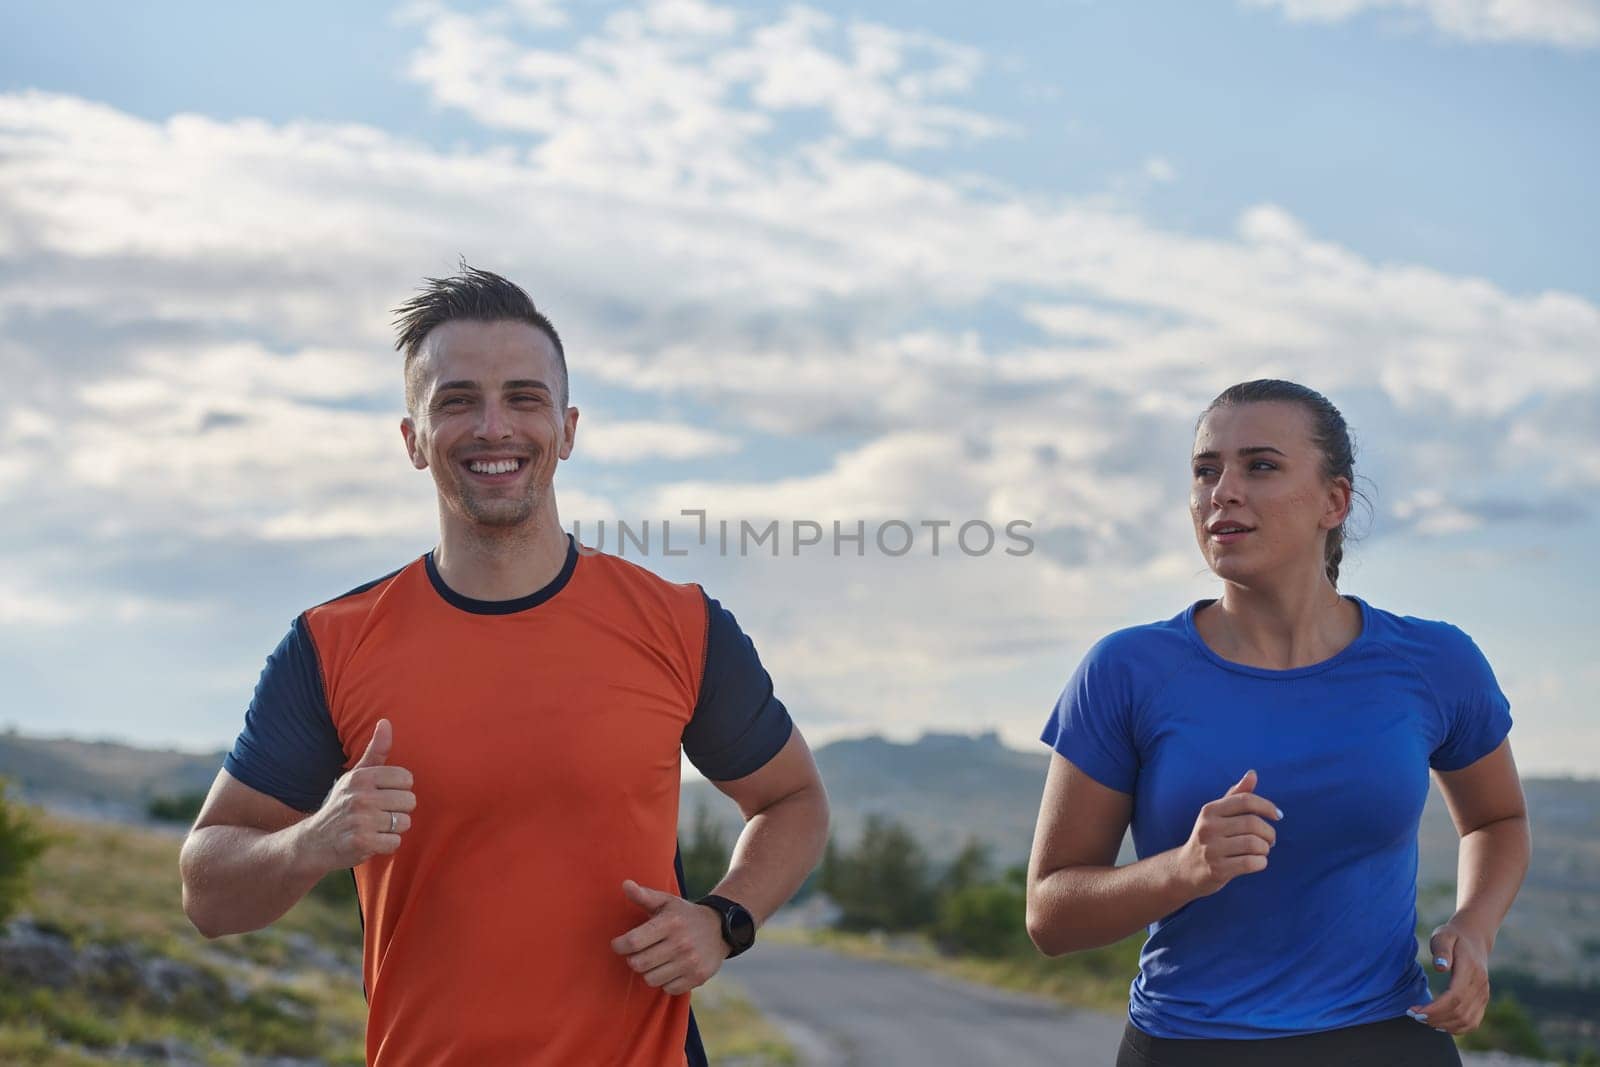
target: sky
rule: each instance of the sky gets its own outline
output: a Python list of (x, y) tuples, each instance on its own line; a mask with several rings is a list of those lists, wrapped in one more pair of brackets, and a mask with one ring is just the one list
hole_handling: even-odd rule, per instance
[[(1455, 622), (1483, 647), (1514, 707), (1513, 743), (1525, 773), (1600, 775), (1595, 601), (1600, 589), (1600, 211), (1600, 0), (1079, 0), (1048, 4), (717, 5), (699, 0), (127, 5), (89, 1), (8, 9), (0, 52), (0, 728), (201, 750), (231, 743), (265, 657), (301, 610), (414, 560), (437, 536), (431, 481), (405, 461), (392, 308), (462, 258), (523, 284), (564, 335), (581, 435), (556, 484), (563, 522), (613, 552), (617, 520), (654, 532), (622, 553), (675, 580), (696, 580), (737, 614), (809, 739), (990, 730), (1028, 747), (1080, 656), (1109, 630), (1167, 617), (1219, 588), (1197, 553), (1186, 508), (1194, 419), (1220, 389), (1248, 377), (1290, 377), (1326, 392), (1351, 422), (1364, 495), (1340, 588), (1388, 610)], [(780, 533), (740, 553), (739, 529)]]

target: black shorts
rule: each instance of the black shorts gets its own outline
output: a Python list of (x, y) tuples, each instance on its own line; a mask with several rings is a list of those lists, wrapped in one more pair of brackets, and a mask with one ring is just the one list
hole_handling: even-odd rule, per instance
[(1300, 1036), (1254, 1040), (1170, 1039), (1151, 1037), (1130, 1024), (1126, 1026), (1115, 1067), (1352, 1067), (1460, 1067), (1461, 1061), (1452, 1037), (1402, 1015), (1391, 1020)]

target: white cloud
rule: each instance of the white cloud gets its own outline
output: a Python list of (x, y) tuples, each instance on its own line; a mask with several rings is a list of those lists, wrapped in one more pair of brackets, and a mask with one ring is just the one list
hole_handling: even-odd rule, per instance
[(1394, 508), (1394, 517), (1421, 536), (1439, 536), (1474, 531), (1482, 526), (1482, 520), (1469, 510), (1446, 498), (1442, 491), (1435, 489), (1424, 489), (1397, 503)]
[(738, 438), (701, 427), (660, 421), (601, 421), (591, 426), (587, 423), (580, 425), (578, 454), (605, 463), (624, 463), (646, 459), (686, 460), (734, 453), (740, 449)]
[(84, 622), (123, 624), (159, 624), (203, 619), (214, 611), (214, 605), (198, 600), (192, 601), (91, 590), (78, 590), (68, 594), (59, 589), (48, 587), (35, 576), (18, 573), (16, 568), (8, 567), (0, 576), (0, 627), (37, 628), (60, 631)]
[[(1462, 479), (1499, 479), (1512, 499), (1584, 501), (1600, 479), (1591, 412), (1600, 409), (1600, 308), (1569, 293), (1514, 294), (1484, 280), (1360, 257), (1270, 203), (1245, 212), (1234, 235), (1200, 238), (1152, 224), (1124, 206), (1021, 194), (980, 176), (918, 172), (899, 150), (1000, 133), (1004, 125), (958, 106), (985, 66), (978, 54), (926, 37), (795, 9), (772, 20), (688, 1), (627, 9), (558, 51), (534, 41), (562, 10), (550, 4), (467, 15), (419, 8), (424, 43), (410, 69), (439, 101), (525, 143), (447, 152), (363, 126), (175, 118), (153, 123), (86, 100), (33, 92), (0, 97), (0, 350), (12, 385), (0, 398), (0, 504), (17, 516), (20, 560), (66, 531), (94, 546), (167, 538), (183, 545), (303, 546), (308, 559), (334, 541), (426, 545), (434, 528), (431, 482), (406, 464), (397, 429), (400, 383), (388, 312), (425, 275), (447, 270), (459, 254), (526, 284), (566, 337), (581, 423), (578, 452), (597, 461), (593, 485), (559, 483), (565, 521), (705, 509), (721, 517), (1030, 519), (1041, 549), (1026, 561), (868, 560), (845, 576), (795, 564), (725, 578), (762, 589), (763, 653), (841, 721), (958, 724), (971, 710), (947, 691), (962, 678), (996, 681), (1129, 615), (1154, 618), (1201, 583), (1184, 512), (1184, 461), (1194, 414), (1226, 383), (1268, 373), (1309, 380), (1382, 426), (1367, 446), (1416, 460), (1397, 473), (1388, 518), (1445, 536), (1516, 510), (1463, 504)], [(650, 457), (713, 462), (746, 449), (752, 429), (779, 438), (781, 475), (692, 476), (649, 487), (629, 478), (626, 463)], [(767, 136), (800, 107), (822, 122), (822, 133), (789, 149)], [(0, 598), (13, 616), (50, 615), (39, 585), (11, 585)], [(1144, 179), (1176, 177), (1173, 165), (1152, 156)], [(54, 558), (40, 574), (70, 575)]]
[(1176, 167), (1168, 160), (1162, 157), (1157, 156), (1147, 159), (1143, 167), (1143, 171), (1146, 177), (1155, 183), (1164, 184), (1169, 184), (1177, 180), (1178, 174)]
[[(798, 5), (769, 22), (696, 0), (653, 0), (609, 16), (602, 32), (586, 37), (573, 48), (540, 48), (517, 43), (512, 18), (503, 10), (467, 14), (432, 5), (414, 11), (427, 37), (408, 70), (441, 104), (461, 110), (490, 127), (541, 135), (536, 156), (550, 166), (583, 173), (598, 186), (624, 182), (669, 187), (687, 177), (702, 185), (747, 182), (763, 167), (761, 139), (790, 111), (819, 111), (831, 121), (830, 135), (853, 141), (880, 141), (904, 149), (945, 145), (957, 138), (983, 138), (1009, 131), (1005, 122), (938, 102), (973, 85), (983, 66), (980, 52), (934, 38), (859, 20), (842, 27), (832, 16)], [(829, 47), (843, 29), (843, 48)]]
[(1292, 21), (1337, 22), (1370, 12), (1389, 13), (1424, 18), (1445, 35), (1470, 41), (1491, 42), (1529, 42), (1578, 49), (1600, 46), (1600, 0), (1243, 0), (1248, 6), (1276, 8)]

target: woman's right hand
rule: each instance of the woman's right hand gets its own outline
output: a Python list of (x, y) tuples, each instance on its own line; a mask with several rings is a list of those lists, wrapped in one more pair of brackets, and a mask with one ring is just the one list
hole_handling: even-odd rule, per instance
[(1223, 796), (1204, 805), (1197, 818), (1189, 840), (1177, 850), (1179, 876), (1198, 898), (1215, 893), (1236, 877), (1265, 870), (1277, 833), (1274, 822), (1283, 818), (1283, 813), (1271, 802), (1253, 792), (1257, 782), (1256, 772), (1251, 770)]

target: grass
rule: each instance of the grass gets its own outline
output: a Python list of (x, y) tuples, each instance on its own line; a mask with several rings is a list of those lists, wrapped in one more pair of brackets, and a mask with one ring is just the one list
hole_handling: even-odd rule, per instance
[(766, 1021), (737, 985), (719, 975), (693, 993), (693, 1008), (709, 1060), (718, 1067), (794, 1067), (798, 1062), (795, 1051), (772, 1025)]
[[(141, 1043), (182, 1042), (208, 1063), (228, 1067), (255, 1056), (312, 1057), (333, 1065), (363, 1065), (366, 1009), (358, 973), (334, 973), (302, 962), (301, 947), (309, 941), (353, 969), (361, 960), (360, 925), (349, 873), (338, 871), (267, 930), (207, 942), (182, 915), (177, 859), (181, 840), (175, 833), (38, 816), (37, 821), (52, 839), (31, 878), (33, 889), (20, 914), (70, 939), (76, 947), (117, 946), (180, 961), (213, 978), (218, 990), (231, 987), (244, 995), (192, 997), (158, 1005), (134, 983), (119, 989), (112, 978), (97, 979), (88, 987), (55, 991), (0, 981), (0, 1064), (21, 1067), (82, 1067), (123, 1061), (131, 1048)], [(794, 1067), (796, 1054), (735, 985), (720, 977), (694, 993), (694, 1007), (708, 1049), (718, 1067)]]
[[(33, 891), (24, 910), (35, 919), (67, 934), (78, 944), (129, 943), (181, 959), (212, 958), (218, 951), (267, 966), (282, 966), (291, 956), (289, 935), (301, 934), (328, 948), (352, 965), (360, 965), (361, 930), (353, 896), (314, 892), (267, 930), (207, 943), (191, 926), (180, 909), (181, 887), (177, 862), (180, 839), (172, 833), (42, 816), (38, 820), (53, 842), (40, 861), (32, 879)], [(349, 881), (348, 874), (337, 873), (329, 878)]]
[(332, 973), (300, 961), (299, 947), (308, 938), (349, 966), (360, 964), (360, 928), (355, 906), (333, 894), (311, 894), (269, 930), (207, 943), (183, 917), (177, 859), (180, 842), (176, 834), (41, 816), (38, 821), (52, 840), (32, 876), (33, 891), (21, 911), (36, 923), (69, 938), (76, 947), (116, 946), (141, 958), (164, 957), (186, 964), (215, 992), (193, 991), (166, 1004), (131, 978), (108, 970), (60, 992), (0, 981), (0, 1063), (70, 1067), (119, 1061), (136, 1044), (181, 1042), (210, 1064), (236, 1064), (246, 1056), (316, 1057), (330, 1064), (364, 1064), (365, 1006), (357, 973)]

